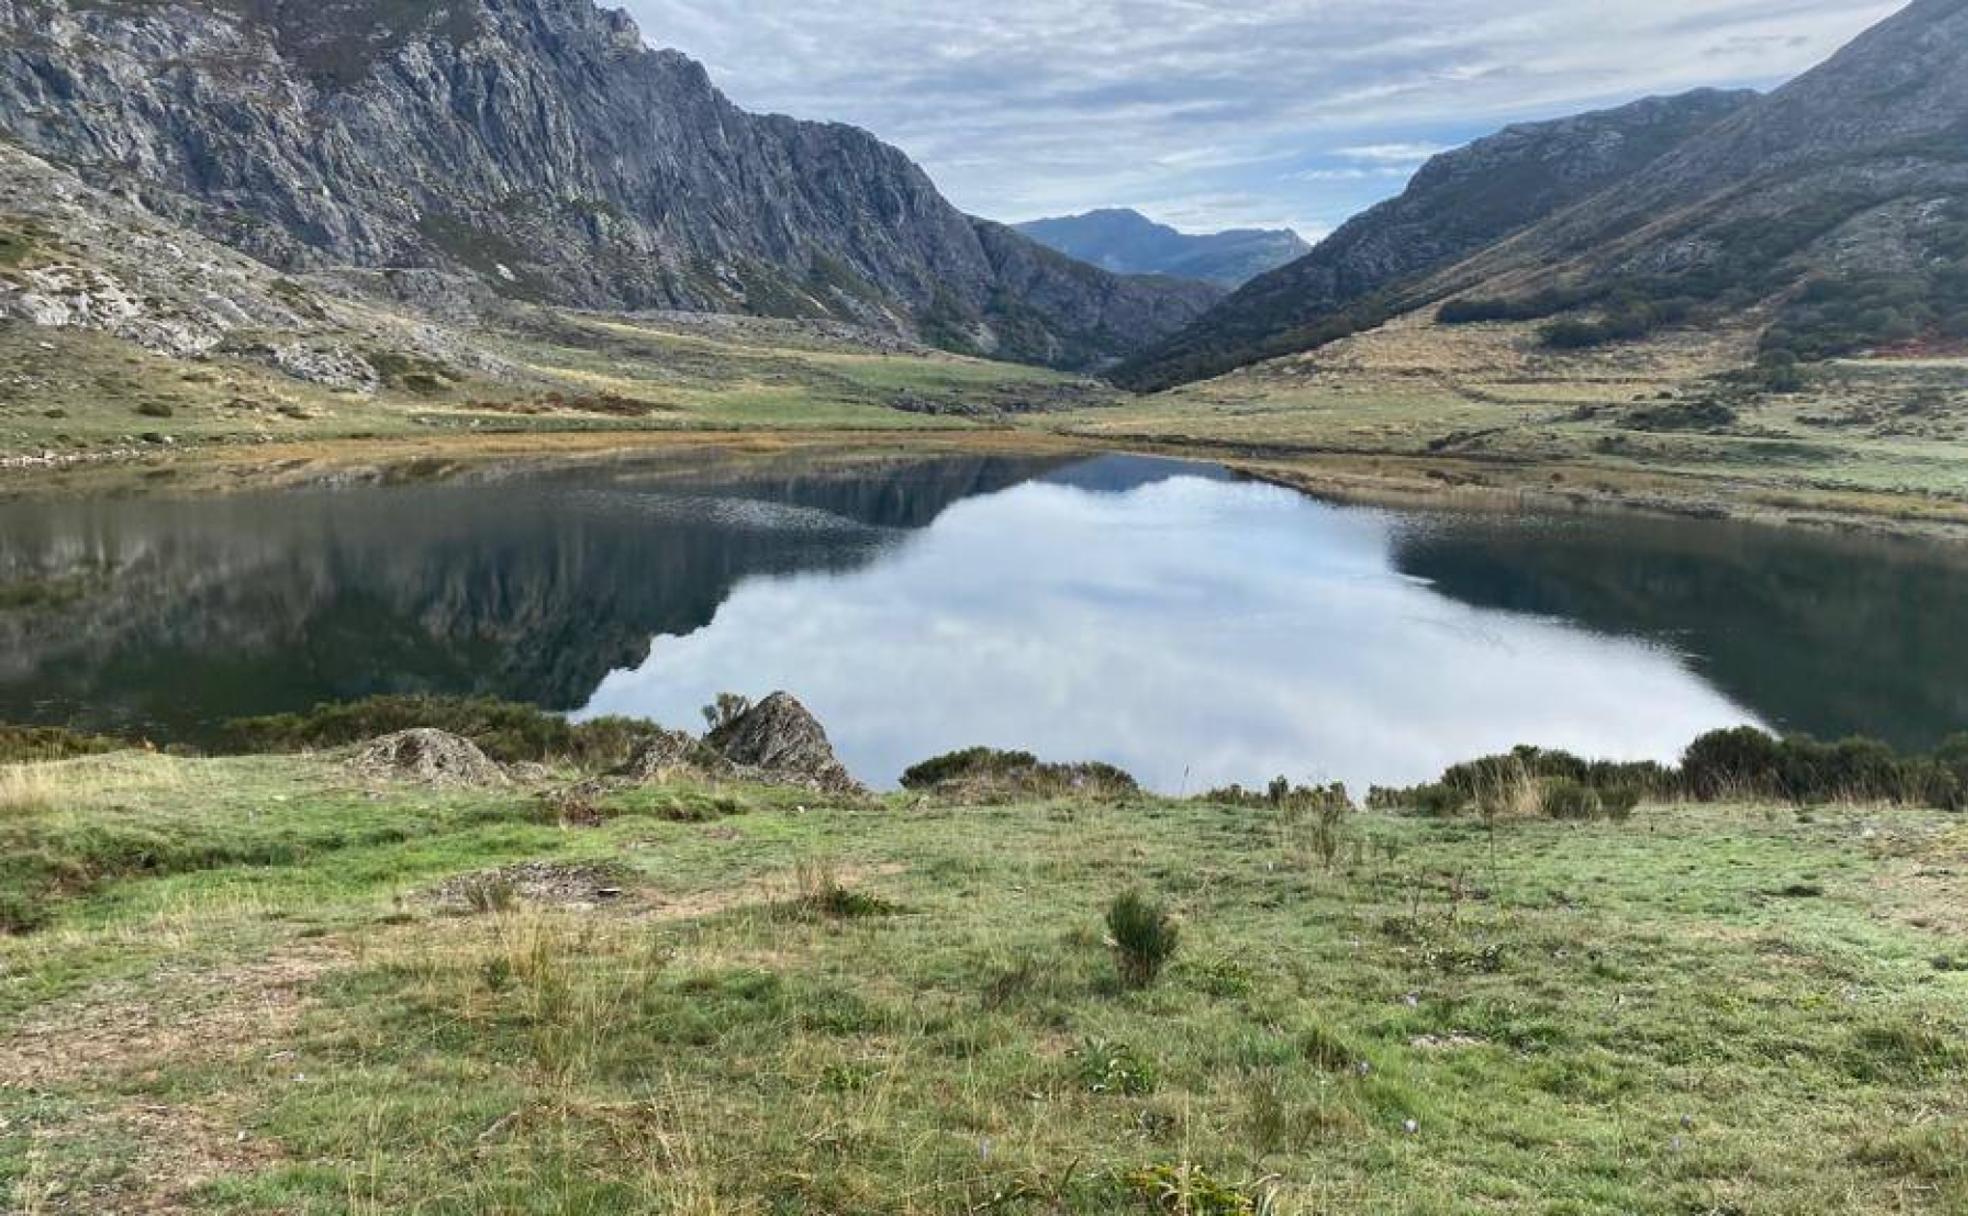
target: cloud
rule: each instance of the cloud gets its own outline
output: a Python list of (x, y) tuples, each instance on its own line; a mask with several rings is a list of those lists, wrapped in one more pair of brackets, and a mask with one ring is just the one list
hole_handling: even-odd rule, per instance
[[(1327, 228), (1393, 191), (1426, 150), (1459, 144), (1507, 124), (1703, 85), (1772, 84), (1807, 67), (1898, 5), (1891, 0), (1525, 0), (1503, 12), (1490, 0), (1384, 0), (1371, 6), (1318, 0), (1085, 0), (999, 0), (987, 6), (939, 0), (627, 0), (650, 41), (696, 55), (736, 100), (747, 107), (861, 124), (916, 156), (960, 207), (1012, 221), (1106, 205), (1134, 205), (1191, 228), (1245, 226), (1288, 215), (1307, 227)], [(1378, 164), (1388, 173), (1346, 173)]]

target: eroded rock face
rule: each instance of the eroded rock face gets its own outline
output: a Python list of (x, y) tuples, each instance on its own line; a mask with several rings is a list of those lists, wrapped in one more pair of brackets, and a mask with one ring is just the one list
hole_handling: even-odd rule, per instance
[(504, 298), (616, 309), (674, 308), (833, 318), (1013, 358), (1065, 366), (1100, 365), (1184, 324), (1222, 294), (1206, 285), (1110, 275), (956, 210), (903, 153), (852, 127), (749, 114), (725, 99), (700, 65), (673, 51), (650, 51), (626, 14), (599, 11), (590, 0), (440, 0), (409, 5), (366, 0), (246, 5), (193, 0), (111, 5), (82, 0), (0, 0), (0, 135), (157, 215), (295, 275), (341, 268), (419, 268), (468, 277)]
[(862, 789), (836, 757), (822, 725), (796, 698), (785, 692), (775, 692), (731, 723), (709, 734), (704, 742), (742, 770), (754, 770), (775, 783), (803, 785), (826, 792), (852, 792)]
[(441, 788), (479, 788), (504, 786), (509, 782), (503, 771), (471, 741), (439, 730), (415, 729), (381, 737), (364, 746), (351, 764), (358, 772), (368, 777), (410, 781)]

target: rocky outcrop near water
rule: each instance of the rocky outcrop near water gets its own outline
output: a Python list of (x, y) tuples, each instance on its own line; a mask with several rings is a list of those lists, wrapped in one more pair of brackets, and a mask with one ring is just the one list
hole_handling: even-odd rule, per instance
[(838, 760), (821, 723), (792, 694), (777, 691), (707, 736), (705, 743), (741, 769), (763, 774), (774, 783), (803, 785), (822, 792), (842, 793), (859, 791), (861, 787)]
[(105, 4), (89, 0), (0, 0), (0, 135), (98, 188), (285, 272), (421, 267), (469, 277), (503, 298), (609, 309), (671, 308), (841, 319), (922, 337), (942, 347), (1064, 366), (1098, 366), (1182, 326), (1220, 294), (1206, 285), (1110, 275), (956, 210), (903, 153), (852, 127), (749, 114), (725, 99), (700, 66), (677, 52), (649, 50), (632, 19), (581, 0), (446, 0), (408, 5), (366, 0)]

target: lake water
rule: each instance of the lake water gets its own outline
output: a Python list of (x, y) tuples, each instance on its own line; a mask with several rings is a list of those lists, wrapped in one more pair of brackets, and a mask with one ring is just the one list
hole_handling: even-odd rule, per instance
[(1968, 723), (1968, 556), (1950, 545), (1871, 541), (1719, 523), (1612, 516), (1461, 515), (1340, 508), (1200, 465), (1136, 458), (772, 459), (696, 456), (469, 476), (443, 482), (193, 499), (27, 501), (0, 506), (0, 720), (68, 723), (190, 741), (211, 740), (224, 720), (392, 690), (496, 694), (582, 715), (625, 713), (690, 727), (716, 692), (793, 690), (821, 716), (848, 766), (875, 785), (934, 753), (974, 744), (1029, 748), (1055, 759), (1105, 759), (1170, 792), (1273, 777), (1369, 784), (1421, 781), (1453, 762), (1527, 741), (1611, 758), (1671, 758), (1698, 732), (1744, 721), (1832, 736), (1861, 730), (1918, 747)]

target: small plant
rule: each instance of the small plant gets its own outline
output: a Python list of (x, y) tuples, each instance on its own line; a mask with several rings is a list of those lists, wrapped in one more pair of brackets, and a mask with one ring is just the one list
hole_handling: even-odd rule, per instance
[(1072, 1053), (1078, 1061), (1080, 1078), (1090, 1093), (1138, 1096), (1152, 1093), (1158, 1081), (1153, 1066), (1126, 1044), (1090, 1036)]
[(484, 875), (465, 882), (460, 888), (460, 894), (469, 911), (479, 915), (508, 912), (518, 903), (518, 891), (511, 880), (502, 875)]
[(1218, 958), (1186, 965), (1185, 971), (1194, 977), (1195, 986), (1210, 996), (1222, 998), (1238, 998), (1250, 995), (1253, 989), (1252, 977), (1243, 965), (1231, 958)]
[(896, 910), (893, 904), (876, 896), (854, 890), (841, 881), (831, 865), (823, 862), (805, 862), (796, 867), (795, 878), (797, 893), (792, 906), (803, 915), (832, 920), (847, 920), (890, 915)]
[(1354, 1068), (1360, 1061), (1360, 1055), (1341, 1038), (1322, 1026), (1313, 1025), (1301, 1034), (1299, 1042), (1299, 1052), (1305, 1060), (1320, 1070), (1337, 1073)]
[(1131, 889), (1117, 897), (1110, 906), (1106, 918), (1108, 932), (1107, 943), (1114, 952), (1123, 985), (1132, 988), (1145, 987), (1153, 983), (1177, 949), (1180, 929), (1161, 904)]
[(1240, 1187), (1216, 1178), (1201, 1166), (1185, 1162), (1159, 1165), (1127, 1175), (1126, 1184), (1138, 1199), (1171, 1216), (1270, 1216), (1277, 1211), (1275, 1191), (1268, 1181)]
[(701, 711), (709, 732), (714, 733), (732, 726), (753, 708), (751, 699), (738, 694), (726, 692), (718, 694), (712, 703), (703, 707)]
[(1350, 804), (1342, 800), (1325, 800), (1318, 805), (1312, 827), (1312, 839), (1314, 850), (1320, 859), (1323, 870), (1328, 873), (1332, 871), (1346, 838), (1344, 826), (1347, 815), (1351, 809)]

